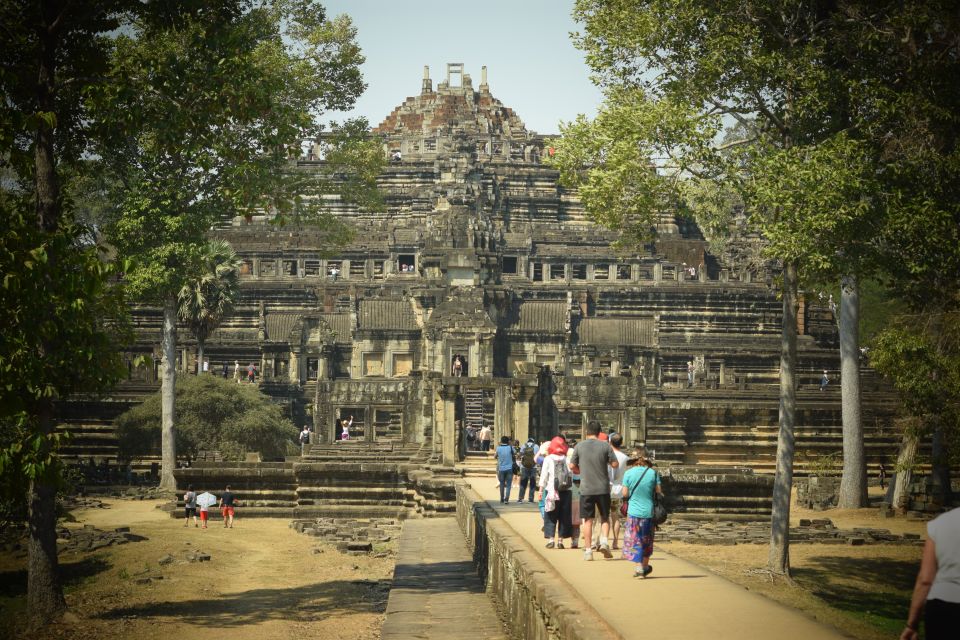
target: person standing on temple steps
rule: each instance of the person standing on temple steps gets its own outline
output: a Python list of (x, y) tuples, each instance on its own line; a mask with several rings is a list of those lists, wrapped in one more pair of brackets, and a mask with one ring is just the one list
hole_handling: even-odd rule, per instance
[(820, 381), (820, 390), (821, 392), (825, 391), (829, 383), (829, 376), (827, 371), (823, 370), (822, 377)]
[(492, 430), (488, 425), (484, 425), (479, 434), (479, 439), (481, 447), (481, 451), (486, 452), (490, 450), (490, 446), (492, 439)]

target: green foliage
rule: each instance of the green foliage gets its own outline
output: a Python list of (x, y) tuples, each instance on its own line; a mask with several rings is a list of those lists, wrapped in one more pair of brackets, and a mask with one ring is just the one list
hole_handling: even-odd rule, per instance
[(221, 217), (244, 211), (266, 211), (278, 222), (303, 219), (313, 223), (330, 223), (330, 219), (316, 214), (321, 194), (335, 191), (335, 184), (345, 184), (355, 200), (373, 189), (369, 141), (359, 140), (349, 124), (332, 141), (337, 162), (308, 177), (291, 170), (291, 156), (299, 153), (299, 141), (318, 137), (317, 116), (329, 109), (348, 109), (364, 87), (358, 70), (363, 58), (355, 42), (355, 30), (346, 16), (328, 20), (321, 6), (303, 0), (255, 4), (241, 0), (221, 0), (211, 3), (150, 3), (131, 19), (117, 39), (107, 82), (90, 92), (90, 104), (97, 117), (100, 153), (118, 178), (117, 211), (110, 235), (131, 265), (125, 276), (131, 292), (145, 300), (159, 302), (174, 296), (199, 267), (207, 230)]
[(239, 296), (239, 272), (241, 263), (230, 245), (226, 241), (217, 239), (210, 242), (206, 245), (201, 257), (202, 266), (198, 277), (185, 284), (179, 292), (179, 315), (187, 324), (199, 343), (203, 343), (231, 311), (236, 300)]
[[(289, 444), (295, 442), (298, 430), (282, 413), (280, 407), (274, 404), (253, 385), (240, 384), (211, 375), (181, 376), (176, 383), (177, 427), (177, 451), (193, 458), (200, 450), (219, 450), (228, 460), (242, 460), (246, 452), (259, 452), (266, 457), (278, 457), (286, 454)], [(160, 394), (157, 393), (117, 418), (116, 422), (121, 455), (126, 458), (158, 454), (161, 440), (161, 417)]]

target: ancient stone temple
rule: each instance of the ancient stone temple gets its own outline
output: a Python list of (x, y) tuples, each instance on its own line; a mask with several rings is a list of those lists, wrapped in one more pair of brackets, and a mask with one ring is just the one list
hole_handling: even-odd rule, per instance
[[(319, 443), (332, 443), (339, 433), (337, 422), (351, 418), (351, 439), (422, 454), (422, 461), (452, 468), (463, 456), (466, 429), (488, 424), (498, 437), (545, 439), (560, 432), (579, 439), (590, 418), (655, 450), (660, 466), (675, 464), (679, 482), (686, 464), (722, 470), (745, 465), (758, 473), (772, 472), (777, 430), (777, 396), (781, 310), (768, 265), (757, 258), (760, 239), (744, 233), (715, 253), (694, 222), (663, 214), (655, 243), (640, 247), (611, 248), (618, 235), (591, 222), (576, 195), (558, 184), (558, 172), (550, 167), (551, 139), (528, 130), (518, 114), (493, 97), (484, 67), (478, 86), (459, 64), (451, 64), (435, 87), (426, 67), (419, 94), (408, 98), (373, 129), (389, 161), (379, 180), (387, 211), (373, 214), (330, 197), (330, 211), (357, 229), (353, 242), (332, 250), (318, 233), (271, 226), (259, 216), (226, 219), (213, 233), (229, 241), (244, 261), (241, 304), (205, 345), (211, 372), (256, 362), (264, 391), (286, 406), (298, 426), (310, 421)], [(800, 472), (841, 447), (836, 327), (829, 300), (807, 295), (798, 322), (800, 383), (796, 469)], [(896, 454), (889, 422), (894, 406), (874, 374), (864, 366), (864, 418), (870, 468)], [(158, 353), (160, 310), (136, 309), (137, 353)], [(130, 378), (114, 400), (133, 399), (157, 388), (157, 372), (130, 367)], [(181, 331), (182, 368), (193, 371), (195, 347)], [(296, 162), (305, 173), (323, 162), (310, 151)], [(817, 383), (825, 369), (835, 382), (822, 391)]]

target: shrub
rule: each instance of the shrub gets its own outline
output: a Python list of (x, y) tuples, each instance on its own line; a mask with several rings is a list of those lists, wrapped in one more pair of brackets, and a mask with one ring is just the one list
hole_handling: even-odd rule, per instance
[[(284, 417), (280, 407), (274, 404), (253, 385), (241, 384), (212, 375), (189, 376), (178, 377), (176, 388), (176, 424), (178, 453), (193, 458), (202, 450), (217, 450), (228, 460), (241, 460), (247, 452), (259, 452), (265, 457), (280, 457), (287, 453), (289, 444), (296, 440), (298, 431), (291, 421)], [(158, 455), (160, 451), (161, 433), (160, 392), (116, 418), (120, 455), (127, 459), (148, 455)]]

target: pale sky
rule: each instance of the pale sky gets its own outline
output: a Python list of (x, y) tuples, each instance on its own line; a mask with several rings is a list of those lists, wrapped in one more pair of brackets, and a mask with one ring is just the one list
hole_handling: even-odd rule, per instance
[[(424, 65), (429, 65), (434, 87), (446, 77), (446, 63), (462, 62), (476, 89), (480, 82), (481, 66), (487, 65), (490, 92), (506, 106), (514, 109), (529, 129), (544, 134), (558, 132), (558, 121), (570, 121), (580, 112), (593, 117), (601, 99), (600, 91), (589, 81), (589, 70), (580, 51), (573, 46), (568, 33), (580, 29), (570, 16), (574, 0), (321, 0), (330, 15), (349, 14), (358, 30), (358, 41), (367, 60), (361, 69), (368, 87), (349, 116), (365, 116), (374, 127), (409, 96), (419, 95)], [(334, 119), (342, 119), (343, 114), (334, 114)]]

